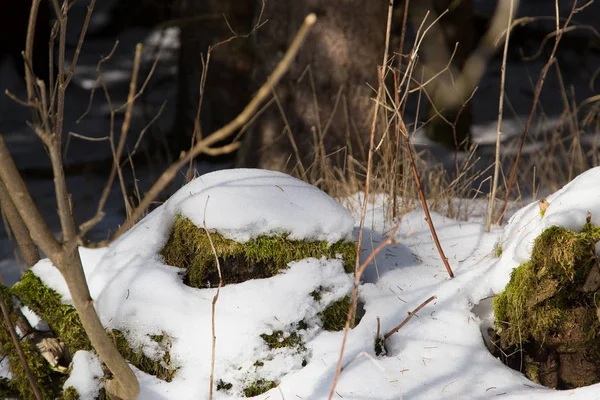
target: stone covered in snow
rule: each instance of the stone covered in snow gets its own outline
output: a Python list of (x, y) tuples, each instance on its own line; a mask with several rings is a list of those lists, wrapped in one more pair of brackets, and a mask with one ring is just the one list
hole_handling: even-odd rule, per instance
[(288, 234), (290, 239), (322, 240), (330, 243), (351, 239), (354, 221), (349, 212), (333, 199), (317, 188), (307, 183), (280, 172), (255, 169), (233, 169), (214, 172), (198, 177), (183, 187), (168, 200), (166, 207), (172, 214), (180, 214), (191, 219), (198, 227), (206, 227), (217, 232), (230, 239), (242, 242), (261, 235)]

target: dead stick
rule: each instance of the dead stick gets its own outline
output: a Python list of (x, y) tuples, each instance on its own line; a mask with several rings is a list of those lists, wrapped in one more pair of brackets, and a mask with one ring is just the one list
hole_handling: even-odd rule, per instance
[[(404, 137), (406, 150), (411, 166), (421, 202), (425, 213), (426, 219), (434, 241), (443, 263), (450, 277), (454, 279), (454, 275), (440, 242), (434, 225), (433, 224), (421, 182), (412, 151), (412, 149), (409, 136), (401, 115), (399, 115), (399, 122), (401, 131)], [(399, 110), (397, 110), (398, 114)]]
[(413, 318), (412, 317), (429, 303), (434, 300), (438, 297), (434, 295), (425, 301), (411, 312), (408, 313), (408, 315), (400, 324), (384, 335), (384, 341), (386, 340), (401, 329), (409, 320)]

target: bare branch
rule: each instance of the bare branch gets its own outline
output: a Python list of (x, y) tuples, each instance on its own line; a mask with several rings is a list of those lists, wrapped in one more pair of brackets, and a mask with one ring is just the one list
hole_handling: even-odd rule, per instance
[(506, 37), (504, 45), (503, 58), (501, 66), (501, 76), (500, 93), (498, 113), (497, 136), (496, 137), (496, 148), (494, 172), (491, 191), (488, 206), (488, 212), (485, 229), (487, 233), (490, 231), (493, 217), (496, 193), (498, 184), (500, 165), (500, 153), (502, 129), (503, 106), (504, 98), (504, 92), (506, 76), (506, 66), (509, 40), (510, 38), (510, 29), (512, 22), (514, 0), (509, 0), (510, 4)]
[(400, 324), (384, 335), (384, 340), (386, 340), (401, 329), (410, 320), (414, 316), (423, 308), (432, 301), (438, 298), (434, 295), (429, 298), (421, 304), (411, 312), (408, 313), (408, 315)]
[(10, 196), (18, 211), (30, 232), (33, 239), (47, 255), (61, 252), (61, 246), (54, 236), (39, 212), (25, 184), (16, 167), (3, 139), (3, 135), (0, 132), (0, 179), (6, 187)]
[(193, 148), (187, 153), (182, 153), (178, 160), (173, 163), (161, 176), (150, 189), (144, 198), (133, 212), (131, 217), (116, 231), (110, 241), (114, 240), (130, 228), (139, 219), (162, 190), (174, 177), (181, 168), (186, 165), (188, 161), (202, 153), (208, 148), (219, 141), (228, 137), (245, 124), (253, 115), (263, 102), (270, 94), (273, 88), (287, 71), (308, 33), (311, 27), (316, 21), (316, 16), (310, 13), (305, 19), (303, 24), (291, 44), (288, 50), (271, 75), (244, 109), (233, 121), (216, 131), (204, 139), (195, 144)]
[(18, 245), (21, 250), (24, 260), (29, 268), (38, 262), (40, 258), (38, 249), (32, 239), (29, 231), (13, 202), (5, 186), (0, 178), (0, 206), (10, 225), (10, 228), (14, 234)]

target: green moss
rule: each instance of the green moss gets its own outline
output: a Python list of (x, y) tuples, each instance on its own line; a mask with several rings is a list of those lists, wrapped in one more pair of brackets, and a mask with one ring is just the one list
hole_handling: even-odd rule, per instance
[(17, 398), (19, 394), (14, 380), (10, 380), (7, 378), (4, 377), (0, 378), (0, 398), (4, 399), (13, 398)]
[(298, 322), (296, 326), (297, 330), (307, 330), (309, 327), (308, 323), (304, 320), (302, 320)]
[[(18, 393), (18, 398), (24, 400), (35, 399), (34, 395), (26, 375), (24, 367), (19, 356), (16, 348), (13, 343), (8, 327), (4, 319), (0, 315), (0, 353), (4, 356), (9, 356), (9, 369), (13, 377), (9, 382), (3, 380), (2, 391), (13, 392)], [(38, 351), (34, 344), (22, 340), (20, 344), (30, 369), (44, 398), (52, 399), (60, 393), (60, 389), (66, 377), (51, 370), (47, 362)], [(6, 287), (0, 286), (13, 326), (15, 326), (16, 316), (14, 315), (15, 305)]]
[[(286, 235), (257, 237), (242, 244), (226, 238), (217, 233), (211, 233), (210, 237), (214, 245), (220, 263), (224, 284), (244, 282), (245, 280), (271, 277), (286, 269), (288, 263), (310, 257), (319, 258), (323, 256), (330, 258), (342, 257), (346, 272), (353, 273), (356, 248), (355, 243), (342, 241), (330, 245), (323, 241), (311, 241), (291, 240)], [(219, 280), (215, 257), (206, 231), (196, 226), (187, 218), (178, 215), (175, 220), (172, 232), (168, 241), (160, 253), (166, 264), (186, 269), (185, 283), (193, 287), (203, 288), (217, 285)]]
[[(74, 307), (62, 303), (61, 297), (58, 293), (47, 286), (31, 271), (26, 271), (19, 282), (11, 288), (11, 292), (45, 321), (56, 335), (66, 344), (70, 354), (74, 354), (77, 350), (92, 350), (92, 347)], [(141, 348), (132, 349), (122, 333), (114, 329), (110, 334), (121, 353), (125, 358), (142, 371), (167, 381), (171, 381), (178, 369), (171, 365), (169, 352), (166, 350), (162, 360), (153, 360), (144, 355)], [(153, 335), (149, 337), (154, 341), (163, 343), (166, 335)], [(166, 347), (170, 347), (167, 342)]]
[(72, 355), (78, 350), (92, 350), (92, 347), (74, 307), (63, 303), (59, 294), (47, 286), (31, 271), (26, 271), (23, 275), (21, 280), (10, 289), (11, 293), (16, 296), (46, 322), (52, 330), (65, 344)]
[[(143, 353), (143, 349), (141, 346), (137, 349), (132, 349), (124, 334), (117, 330), (112, 330), (111, 335), (116, 346), (120, 353), (129, 361), (139, 369), (160, 379), (162, 379), (168, 382), (172, 381), (178, 369), (171, 364), (170, 355), (168, 350), (165, 351), (161, 360), (154, 360)], [(160, 334), (153, 337), (161, 336)]]
[(500, 258), (502, 254), (503, 250), (502, 246), (498, 243), (497, 243), (494, 248), (494, 254), (496, 258)]
[(561, 332), (574, 308), (594, 304), (594, 292), (588, 293), (580, 290), (595, 262), (595, 244), (600, 238), (600, 230), (590, 224), (586, 224), (580, 233), (556, 226), (548, 228), (535, 240), (531, 259), (513, 270), (510, 281), (503, 292), (494, 299), (494, 310), (496, 321), (496, 329), (501, 338), (502, 347), (518, 346), (522, 343), (531, 340), (543, 345), (551, 337)]
[(326, 289), (325, 287), (321, 286), (319, 286), (319, 287), (310, 293), (310, 295), (316, 302), (320, 302), (322, 298), (322, 294)]
[(385, 341), (383, 337), (379, 336), (375, 338), (374, 347), (375, 354), (378, 356), (382, 356), (386, 354), (385, 343)]
[[(332, 303), (319, 314), (319, 316), (323, 324), (323, 329), (330, 331), (340, 331), (344, 329), (346, 323), (348, 312), (351, 306), (351, 300), (350, 296), (346, 296)], [(360, 318), (357, 313), (355, 317), (354, 326), (355, 326), (360, 322)]]
[(287, 334), (284, 331), (278, 330), (269, 335), (265, 334), (261, 334), (260, 336), (265, 342), (270, 349), (302, 347), (304, 346), (301, 336), (298, 333), (294, 332)]
[(74, 388), (74, 387), (70, 386), (65, 389), (64, 390), (61, 397), (61, 400), (79, 400), (80, 398), (78, 391)]
[(217, 390), (230, 390), (233, 386), (232, 384), (228, 382), (224, 382), (223, 380), (219, 380), (217, 383)]
[(260, 361), (256, 361), (253, 365), (256, 367), (260, 367), (264, 366), (264, 362)]
[(260, 379), (247, 386), (243, 391), (245, 397), (252, 397), (257, 396), (266, 392), (278, 386), (277, 382)]

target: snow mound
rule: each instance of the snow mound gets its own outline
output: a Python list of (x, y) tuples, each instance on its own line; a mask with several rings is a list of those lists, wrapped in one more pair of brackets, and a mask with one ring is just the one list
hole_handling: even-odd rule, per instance
[(552, 226), (559, 226), (579, 233), (586, 222), (587, 214), (591, 214), (591, 222), (595, 225), (600, 225), (600, 166), (584, 172), (562, 188), (545, 199), (549, 204), (547, 209), (542, 213), (539, 200), (524, 207), (513, 215), (505, 228), (502, 236), (498, 242), (502, 249), (500, 261), (492, 270), (493, 274), (490, 278), (494, 294), (503, 290), (511, 276), (505, 272), (510, 271), (531, 258), (534, 241), (543, 231)]
[(355, 220), (340, 204), (317, 188), (300, 180), (279, 172), (255, 169), (232, 169), (209, 173), (193, 180), (171, 197), (166, 206), (171, 213), (179, 213), (190, 218), (195, 225), (217, 231), (227, 238), (240, 242), (244, 242), (256, 236), (289, 233), (291, 239), (302, 239), (321, 240), (330, 243), (351, 238)]
[[(200, 225), (236, 240), (247, 240), (259, 235), (287, 234), (294, 239), (323, 240), (331, 243), (352, 237), (354, 219), (345, 209), (321, 191), (299, 180), (278, 172), (244, 169), (217, 172), (205, 175), (192, 181), (107, 248), (79, 250), (95, 307), (104, 326), (122, 332), (134, 349), (142, 347), (145, 356), (161, 364), (166, 355), (177, 371), (172, 381), (168, 382), (134, 369), (142, 385), (140, 399), (208, 399), (212, 345), (212, 304), (217, 288), (197, 289), (184, 285), (181, 269), (164, 264), (159, 253), (170, 233), (175, 217), (180, 214)], [(314, 382), (336, 362), (342, 332), (324, 332), (321, 315), (327, 307), (348, 295), (353, 286), (353, 278), (345, 273), (342, 259), (310, 258), (289, 263), (289, 269), (268, 279), (257, 279), (221, 287), (215, 310), (215, 388), (220, 383), (229, 388), (215, 390), (215, 398), (244, 398), (244, 390), (259, 382), (275, 382), (284, 393), (310, 395), (316, 389), (311, 384), (298, 392), (298, 385), (289, 382)], [(50, 261), (43, 260), (31, 269), (43, 282), (61, 295), (66, 303), (72, 303), (65, 281)], [(349, 337), (348, 354), (355, 355), (372, 341), (363, 340), (372, 333), (359, 325)], [(295, 346), (270, 348), (267, 336), (283, 339), (301, 337), (302, 343)]]

